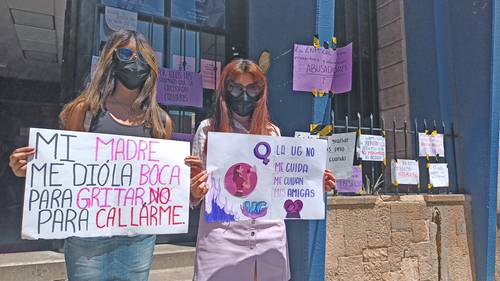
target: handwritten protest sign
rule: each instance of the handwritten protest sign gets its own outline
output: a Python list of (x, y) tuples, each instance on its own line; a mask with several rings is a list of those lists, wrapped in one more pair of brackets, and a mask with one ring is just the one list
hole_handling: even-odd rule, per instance
[(327, 169), (331, 170), (337, 179), (348, 179), (351, 177), (353, 169), (352, 167), (353, 163), (356, 137), (356, 132), (352, 132), (350, 133), (334, 134), (328, 137), (327, 158)]
[(327, 92), (331, 91), (335, 93), (344, 93), (351, 90), (352, 82), (352, 43), (346, 46), (335, 50), (331, 49), (317, 48), (313, 46), (294, 44), (294, 51), (293, 76), (293, 91), (305, 91), (309, 92), (315, 89)]
[(114, 135), (41, 129), (30, 129), (29, 145), (36, 149), (36, 155), (28, 162), (25, 189), (22, 234), (26, 239), (40, 239), (64, 238), (72, 236), (88, 237), (145, 234), (185, 233), (188, 229), (189, 203), (189, 184), (190, 170), (184, 163), (184, 159), (189, 153), (189, 143), (166, 140)]
[(433, 163), (429, 164), (429, 174), (430, 184), (434, 187), (448, 187), (449, 185), (449, 181), (448, 164), (446, 163)]
[(414, 160), (398, 159), (396, 160), (392, 160), (391, 165), (391, 177), (393, 184), (397, 184), (419, 185), (419, 170), (418, 161)]
[(200, 73), (162, 68), (159, 68), (159, 72), (157, 90), (157, 101), (162, 104), (180, 106), (189, 106), (201, 108), (202, 106), (202, 79)]
[(445, 155), (444, 146), (444, 138), (443, 134), (431, 134), (419, 133), (419, 157), (434, 156), (438, 155), (442, 157)]
[(209, 132), (208, 139), (207, 169), (209, 173), (209, 191), (205, 199), (205, 218), (207, 222), (220, 221), (234, 221), (254, 219), (324, 219), (325, 206), (323, 196), (323, 176), (326, 159), (326, 142), (319, 140), (305, 140), (297, 138), (262, 136), (243, 134), (217, 133)]
[(360, 135), (358, 140), (358, 144), (357, 151), (358, 157), (365, 161), (384, 161), (386, 156), (386, 149), (385, 151), (386, 145), (385, 139), (383, 136), (369, 135)]
[(351, 91), (352, 87), (352, 42), (346, 46), (341, 48), (336, 49), (337, 54), (334, 75), (332, 80), (331, 91), (336, 94), (341, 93), (345, 93)]
[(336, 53), (333, 49), (315, 48), (314, 46), (294, 44), (294, 51), (293, 76), (293, 91), (304, 91), (311, 92), (313, 89), (322, 90), (326, 92), (330, 91), (334, 74), (336, 57)]
[[(216, 65), (214, 60), (201, 59), (201, 64), (200, 68), (203, 81), (203, 88), (206, 89), (216, 89), (218, 82), (221, 76), (221, 62), (217, 60)], [(215, 71), (215, 67), (217, 68)]]
[(345, 193), (350, 192), (355, 193), (359, 192), (362, 188), (363, 184), (362, 170), (361, 166), (352, 166), (352, 168), (351, 177), (347, 179), (337, 179), (336, 184), (336, 188), (337, 192), (343, 192)]
[(105, 20), (106, 26), (105, 24), (106, 29), (111, 29), (111, 31), (117, 31), (121, 29), (137, 31), (137, 18), (138, 16), (136, 12), (134, 12), (122, 9), (106, 6), (105, 9)]

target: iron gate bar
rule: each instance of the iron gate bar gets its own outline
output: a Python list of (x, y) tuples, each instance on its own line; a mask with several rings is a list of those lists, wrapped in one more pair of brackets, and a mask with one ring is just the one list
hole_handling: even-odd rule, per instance
[[(418, 142), (419, 144), (418, 133), (418, 121), (415, 117), (414, 124), (416, 133), (414, 133), (414, 148), (415, 158), (418, 162), (419, 158), (419, 147)], [(417, 194), (420, 194), (421, 185), (420, 185), (418, 186), (417, 187)]]
[[(387, 132), (393, 133), (392, 137), (394, 142), (387, 152), (394, 151), (394, 157), (388, 160), (398, 159), (398, 139), (396, 134), (403, 134), (405, 139), (404, 142), (404, 158), (417, 160), (420, 166), (424, 160), (419, 156), (418, 122), (418, 118), (413, 119), (414, 128), (409, 124), (407, 120), (403, 120), (403, 129), (397, 129), (397, 120), (394, 116), (392, 129), (385, 129), (385, 122), (384, 118), (380, 118), (381, 128), (374, 127), (373, 114), (370, 115), (369, 122), (369, 127), (362, 127), (363, 120), (359, 114), (357, 120), (349, 120), (349, 116), (345, 115), (345, 123), (341, 125), (334, 118), (335, 114), (332, 110), (332, 124), (335, 133), (342, 132), (356, 131), (361, 133), (367, 132), (373, 135), (379, 133), (387, 139)], [(387, 176), (391, 171), (386, 163), (379, 164), (369, 161), (362, 161), (358, 160), (355, 152), (354, 165), (360, 163), (364, 166), (363, 173), (364, 185), (368, 194), (378, 193), (389, 194), (399, 194), (399, 185), (390, 190), (389, 186), (393, 181), (387, 182)], [(446, 126), (444, 121), (441, 121), (441, 128), (438, 128), (437, 121), (433, 121), (435, 131), (444, 136), (444, 149), (450, 153), (455, 153), (454, 141), (455, 137), (453, 132), (446, 132)], [(420, 194), (422, 186), (428, 183), (427, 176), (427, 165), (421, 172), (419, 177), (420, 183), (415, 189), (411, 188), (411, 185), (407, 185), (406, 194), (414, 193), (410, 190), (416, 190), (416, 194)], [(375, 188), (376, 171), (381, 171), (379, 176), (383, 181), (384, 188)], [(449, 154), (445, 152), (445, 155), (437, 158), (433, 156), (432, 161), (438, 163), (447, 162), (446, 154)], [(413, 150), (413, 157), (410, 148), (409, 135), (413, 135), (413, 139), (415, 143)], [(451, 193), (451, 181), (446, 189), (446, 193)], [(440, 193), (443, 188), (434, 188), (433, 191)], [(453, 165), (453, 169), (448, 172), (454, 171), (456, 176), (456, 165)], [(422, 123), (427, 127), (427, 118)], [(451, 137), (451, 143), (447, 143)], [(340, 193), (334, 192), (334, 196)], [(429, 193), (428, 187), (426, 193)], [(356, 144), (355, 150), (358, 148)]]

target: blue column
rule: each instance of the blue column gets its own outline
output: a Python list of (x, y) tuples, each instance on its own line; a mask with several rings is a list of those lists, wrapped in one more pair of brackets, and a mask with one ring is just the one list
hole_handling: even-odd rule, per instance
[[(319, 10), (316, 1), (262, 0), (248, 0), (249, 10), (249, 55), (251, 59), (257, 60), (261, 52), (265, 50), (270, 51), (272, 58), (271, 68), (266, 76), (269, 83), (269, 105), (272, 119), (281, 129), (283, 135), (292, 136), (295, 130), (307, 131), (311, 119), (312, 93), (292, 92), (293, 43), (312, 45), (313, 35), (319, 33), (322, 41), (330, 41), (333, 31), (333, 0), (318, 0)], [(325, 239), (326, 233), (325, 221), (287, 221), (287, 229), (292, 280), (299, 281), (309, 281), (324, 280)], [(325, 19), (318, 23), (317, 18)]]
[(496, 222), (498, 158), (500, 75), (500, 12), (499, 1), (434, 0), (436, 1), (405, 1), (405, 16), (410, 108), (412, 116), (422, 118), (439, 118), (451, 121), (455, 123), (458, 186), (460, 191), (470, 196), (472, 204), (472, 217), (475, 270), (478, 281), (493, 281), (495, 276)]

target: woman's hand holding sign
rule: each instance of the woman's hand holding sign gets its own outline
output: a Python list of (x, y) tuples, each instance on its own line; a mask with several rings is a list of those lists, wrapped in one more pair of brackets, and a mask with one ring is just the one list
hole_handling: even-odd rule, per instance
[(324, 186), (325, 192), (329, 192), (336, 188), (336, 179), (332, 172), (333, 171), (331, 171), (327, 169), (324, 173)]
[(197, 156), (194, 156), (192, 155), (185, 158), (185, 164), (191, 168), (191, 178), (203, 171), (203, 163), (201, 159)]
[(191, 168), (191, 173), (190, 192), (192, 201), (199, 201), (205, 196), (208, 191), (208, 186), (206, 182), (208, 177), (208, 174), (206, 170), (203, 170), (203, 162), (199, 157), (195, 156), (188, 156), (185, 160), (185, 164)]
[(29, 156), (33, 155), (35, 153), (35, 149), (31, 147), (22, 147), (13, 151), (10, 157), (9, 165), (15, 175), (19, 177), (25, 177), (26, 175), (27, 160)]
[(192, 201), (198, 201), (202, 199), (206, 194), (208, 191), (208, 187), (207, 183), (208, 173), (207, 171), (202, 171), (192, 178), (191, 177), (191, 182), (190, 189)]

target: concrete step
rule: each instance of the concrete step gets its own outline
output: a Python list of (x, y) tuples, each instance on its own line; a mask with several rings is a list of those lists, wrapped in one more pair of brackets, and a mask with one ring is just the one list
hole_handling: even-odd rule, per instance
[(183, 267), (189, 267), (194, 265), (195, 252), (195, 247), (192, 245), (180, 245), (165, 244), (161, 245), (157, 245), (155, 249), (153, 262), (152, 266), (152, 270), (162, 270)]
[(0, 276), (2, 281), (16, 281), (20, 280), (41, 281), (45, 281), (66, 280), (66, 272), (63, 254), (49, 251), (42, 251), (38, 252), (30, 252), (18, 253), (0, 254)]
[(187, 267), (183, 267), (175, 268), (160, 270), (152, 270), (150, 274), (149, 281), (191, 281), (193, 276), (194, 271), (194, 267), (193, 266), (189, 266)]
[[(4, 254), (0, 254), (0, 280), (5, 281), (17, 281), (21, 280), (38, 281), (62, 281), (66, 280), (66, 272), (63, 254), (50, 251), (42, 251), (38, 252), (12, 253)], [(152, 267), (152, 274), (157, 278), (157, 272), (164, 272), (158, 275), (158, 278), (165, 276), (178, 276), (183, 278), (189, 275), (188, 279), (178, 279), (181, 280), (191, 280), (192, 276), (192, 270), (194, 263), (195, 247), (191, 245), (179, 245), (163, 244), (155, 246), (154, 257)], [(176, 279), (153, 279), (156, 280), (174, 280)]]

